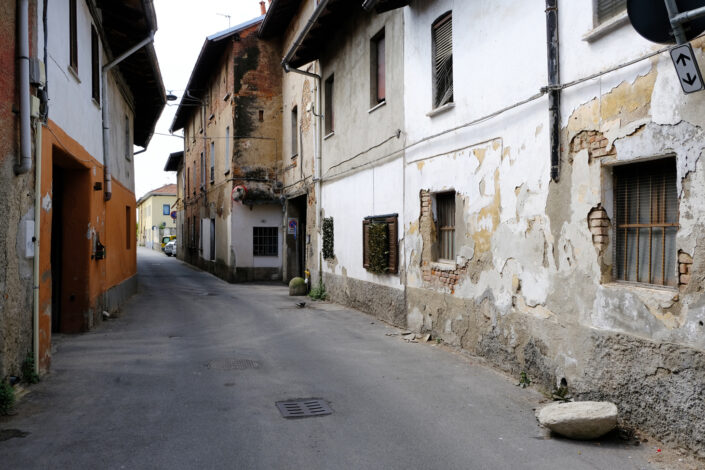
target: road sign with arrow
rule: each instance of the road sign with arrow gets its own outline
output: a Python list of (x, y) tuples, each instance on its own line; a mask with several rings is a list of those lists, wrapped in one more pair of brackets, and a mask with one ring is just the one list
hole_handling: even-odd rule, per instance
[(703, 90), (705, 87), (701, 73), (692, 48), (689, 44), (681, 44), (670, 49), (670, 54), (677, 72), (680, 82), (682, 88), (685, 93), (691, 93)]

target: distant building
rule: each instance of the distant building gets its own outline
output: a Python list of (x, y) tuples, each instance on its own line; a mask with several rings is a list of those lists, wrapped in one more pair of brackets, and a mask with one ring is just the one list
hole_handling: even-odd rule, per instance
[(176, 218), (171, 216), (172, 211), (175, 211), (175, 206), (177, 199), (177, 184), (168, 184), (149, 192), (140, 198), (137, 202), (137, 221), (138, 225), (137, 236), (137, 241), (141, 246), (160, 251), (162, 238), (177, 235), (177, 222)]
[(177, 177), (185, 189), (179, 204), (183, 213), (181, 232), (185, 234), (177, 245), (178, 257), (230, 281), (267, 280), (282, 279), (282, 263), (283, 216), (278, 153), (281, 149), (281, 51), (277, 41), (263, 41), (258, 38), (257, 31), (263, 17), (259, 17), (206, 38), (171, 126), (171, 131), (183, 130), (184, 140), (183, 161), (174, 165), (182, 171)]

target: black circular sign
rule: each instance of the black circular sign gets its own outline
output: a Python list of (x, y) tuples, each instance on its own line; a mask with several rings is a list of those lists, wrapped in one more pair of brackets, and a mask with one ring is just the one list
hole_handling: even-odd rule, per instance
[[(664, 0), (627, 0), (627, 11), (631, 24), (638, 33), (649, 41), (665, 44), (676, 44)], [(687, 41), (692, 40), (705, 30), (705, 16), (683, 24)], [(680, 13), (700, 8), (705, 6), (705, 0), (675, 0)]]

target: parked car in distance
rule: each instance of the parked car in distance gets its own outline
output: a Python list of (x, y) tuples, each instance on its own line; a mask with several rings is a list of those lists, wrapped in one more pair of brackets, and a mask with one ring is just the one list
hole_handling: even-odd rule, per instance
[(176, 235), (171, 235), (169, 236), (163, 236), (161, 242), (161, 251), (165, 251), (165, 245), (171, 241), (176, 239)]
[(173, 240), (165, 244), (164, 251), (167, 256), (175, 256), (176, 254), (176, 240)]

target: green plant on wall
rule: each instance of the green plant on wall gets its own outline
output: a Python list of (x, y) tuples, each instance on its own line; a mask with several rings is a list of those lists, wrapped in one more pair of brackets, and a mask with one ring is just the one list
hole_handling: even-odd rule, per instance
[(25, 358), (22, 364), (22, 377), (25, 382), (32, 384), (39, 383), (39, 377), (35, 370), (35, 362), (33, 353), (29, 352)]
[(324, 259), (330, 259), (334, 258), (334, 224), (333, 217), (323, 218), (322, 229), (322, 254)]
[(0, 415), (8, 415), (14, 405), (15, 399), (14, 391), (13, 387), (4, 381), (0, 382)]
[(368, 244), (369, 254), (369, 265), (368, 270), (374, 273), (381, 274), (387, 272), (389, 257), (388, 226), (386, 223), (371, 223), (369, 227), (369, 240)]

